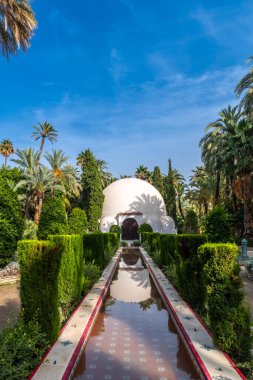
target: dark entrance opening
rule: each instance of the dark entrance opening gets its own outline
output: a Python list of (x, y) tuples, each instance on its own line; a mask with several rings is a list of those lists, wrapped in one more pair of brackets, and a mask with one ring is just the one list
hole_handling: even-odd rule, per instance
[(122, 234), (121, 236), (122, 240), (138, 240), (139, 238), (138, 229), (138, 225), (137, 221), (133, 218), (129, 218), (125, 219), (122, 225)]

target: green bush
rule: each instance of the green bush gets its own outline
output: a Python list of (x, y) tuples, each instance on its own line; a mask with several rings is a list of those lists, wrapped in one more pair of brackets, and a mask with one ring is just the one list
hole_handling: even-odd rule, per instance
[(3, 266), (9, 263), (13, 258), (17, 245), (18, 240), (21, 239), (24, 227), (24, 220), (21, 209), (19, 201), (16, 194), (10, 187), (7, 182), (7, 180), (0, 176), (0, 242), (1, 240), (0, 249), (0, 266)]
[(86, 263), (90, 263), (94, 262), (97, 265), (102, 269), (103, 269), (105, 264), (104, 243), (104, 238), (102, 233), (91, 233), (83, 235), (83, 242), (84, 258)]
[(153, 229), (151, 225), (147, 223), (144, 223), (140, 225), (138, 231), (139, 233), (148, 232), (153, 232)]
[(154, 255), (155, 253), (160, 254), (161, 249), (161, 245), (160, 238), (161, 234), (159, 233), (149, 233), (148, 238), (149, 251), (150, 255)]
[(178, 264), (179, 258), (177, 250), (177, 239), (178, 235), (172, 234), (165, 234), (160, 236), (161, 250), (161, 261), (162, 265), (166, 266), (170, 266), (174, 264)]
[(22, 315), (21, 315), (13, 328), (7, 328), (0, 332), (0, 380), (23, 380), (27, 379), (32, 371), (41, 360), (48, 346), (48, 341), (45, 333), (42, 333), (40, 325), (35, 321), (33, 320), (29, 322), (24, 321)]
[(119, 245), (119, 241), (118, 234), (116, 233), (103, 233), (103, 237), (104, 249), (105, 262), (109, 262), (110, 260), (117, 250)]
[(206, 243), (207, 241), (207, 236), (203, 234), (179, 234), (181, 235), (177, 235), (177, 249), (179, 254), (183, 260), (193, 258), (193, 256), (197, 255), (197, 251), (199, 246)]
[(216, 206), (213, 211), (209, 212), (205, 218), (204, 223), (205, 231), (208, 236), (208, 240), (211, 242), (222, 242), (226, 243), (232, 241), (231, 235), (232, 223), (232, 216), (228, 213), (226, 209), (220, 206)]
[(134, 240), (131, 245), (134, 247), (140, 247), (141, 246), (141, 242), (138, 240)]
[(142, 244), (146, 242), (148, 242), (148, 240), (149, 232), (142, 232), (141, 234), (140, 232), (141, 240)]
[(40, 217), (38, 229), (38, 239), (47, 239), (48, 235), (63, 234), (67, 234), (67, 223), (66, 212), (64, 204), (62, 199), (54, 197), (48, 197), (44, 199), (44, 200)]
[(83, 290), (85, 294), (89, 292), (89, 291), (96, 282), (97, 282), (101, 275), (101, 269), (96, 264), (92, 263), (85, 263), (84, 261), (84, 285)]
[(61, 248), (61, 258), (59, 271), (58, 278), (58, 302), (60, 307), (65, 307), (71, 304), (80, 300), (82, 292), (84, 280), (83, 269), (83, 237), (79, 235), (51, 235), (47, 238), (55, 245)]
[(117, 233), (120, 237), (121, 231), (121, 227), (118, 225), (113, 225), (110, 227), (110, 231), (108, 232), (115, 233)]
[(192, 234), (197, 234), (199, 229), (198, 224), (198, 219), (197, 215), (194, 210), (188, 210), (185, 217), (184, 226), (183, 228), (185, 233)]
[(58, 289), (58, 276), (60, 269), (61, 256), (62, 254), (60, 247), (51, 242), (45, 241), (28, 241), (23, 240), (18, 242), (18, 255), (20, 266), (21, 279), (20, 282), (20, 295), (22, 308), (24, 312), (24, 318), (26, 322), (32, 321), (35, 315), (42, 332), (46, 333), (47, 337), (50, 342), (54, 341), (58, 336), (60, 329), (60, 317), (58, 305), (59, 292)]
[(198, 254), (202, 269), (201, 281), (205, 294), (209, 312), (209, 319), (214, 341), (220, 348), (228, 353), (235, 360), (248, 360), (250, 357), (250, 352), (252, 344), (252, 338), (250, 322), (250, 312), (243, 299), (242, 284), (239, 275), (239, 268), (236, 259), (238, 252), (237, 246), (233, 244), (213, 244), (209, 243), (202, 246), (198, 249)]
[(75, 208), (74, 208), (70, 214), (68, 221), (68, 230), (69, 234), (83, 234), (87, 232), (88, 224), (87, 217), (85, 211), (77, 207)]

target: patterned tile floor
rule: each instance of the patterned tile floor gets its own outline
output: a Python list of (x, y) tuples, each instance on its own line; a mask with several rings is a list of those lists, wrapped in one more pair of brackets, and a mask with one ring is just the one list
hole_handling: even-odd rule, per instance
[[(176, 331), (163, 305), (162, 301), (153, 285), (150, 288), (150, 298), (138, 303), (128, 303), (117, 300), (108, 296), (96, 322), (86, 348), (81, 357), (73, 379), (98, 380), (178, 380), (199, 379), (199, 375), (195, 371), (181, 340), (177, 336)], [(140, 283), (136, 282), (136, 292), (141, 294), (143, 286), (147, 286), (147, 281)], [(132, 281), (136, 281), (136, 276), (132, 275)], [(117, 275), (114, 281), (114, 286), (117, 279)]]

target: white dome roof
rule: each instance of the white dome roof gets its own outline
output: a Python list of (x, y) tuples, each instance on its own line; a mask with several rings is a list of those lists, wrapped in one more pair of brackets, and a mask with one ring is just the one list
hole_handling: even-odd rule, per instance
[(119, 215), (121, 215), (121, 219), (131, 215), (137, 220), (138, 224), (144, 223), (148, 223), (152, 225), (154, 231), (161, 232), (174, 232), (174, 221), (167, 216), (165, 204), (161, 195), (157, 189), (146, 181), (134, 178), (125, 178), (114, 182), (104, 189), (103, 193), (105, 197), (101, 221), (101, 230), (105, 232), (109, 230), (110, 226), (114, 224), (121, 224), (119, 220)]

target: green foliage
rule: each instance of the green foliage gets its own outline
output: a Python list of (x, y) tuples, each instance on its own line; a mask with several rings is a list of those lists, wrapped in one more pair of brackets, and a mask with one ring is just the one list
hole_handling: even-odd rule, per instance
[(77, 207), (73, 209), (69, 217), (68, 222), (68, 228), (69, 234), (83, 234), (87, 232), (88, 224), (87, 217), (85, 211)]
[(40, 217), (38, 229), (38, 239), (47, 239), (48, 235), (61, 234), (65, 234), (67, 231), (67, 223), (66, 212), (64, 204), (61, 198), (53, 197), (48, 197), (44, 199), (44, 200)]
[[(157, 166), (155, 166), (152, 175), (152, 184), (159, 192), (163, 197), (164, 195), (164, 187), (163, 178), (159, 167)], [(152, 232), (151, 230), (150, 232)]]
[(185, 217), (184, 230), (185, 233), (194, 234), (196, 233), (197, 234), (199, 229), (198, 226), (198, 219), (197, 215), (194, 210), (188, 210)]
[(0, 176), (0, 266), (8, 264), (12, 259), (16, 249), (18, 240), (21, 239), (23, 231), (24, 225), (24, 219), (22, 215), (21, 208), (16, 194), (10, 187), (7, 182), (4, 178)]
[(97, 282), (101, 275), (101, 269), (96, 264), (92, 263), (85, 263), (84, 261), (84, 285), (83, 290), (85, 294), (89, 292), (89, 291), (96, 282)]
[(162, 265), (166, 266), (170, 266), (178, 263), (179, 261), (179, 257), (177, 249), (177, 241), (178, 235), (172, 234), (164, 234), (160, 236), (161, 252), (161, 261)]
[(91, 151), (88, 149), (82, 154), (82, 169), (81, 182), (83, 190), (82, 193), (82, 203), (87, 216), (89, 229), (90, 231), (94, 232), (98, 230), (98, 221), (101, 216), (102, 212), (104, 198), (100, 175), (98, 170), (98, 166), (95, 158)]
[(27, 323), (23, 319), (21, 314), (14, 328), (7, 328), (0, 332), (0, 380), (23, 380), (27, 379), (32, 371), (40, 361), (48, 346), (48, 341), (45, 333), (42, 333), (40, 326), (37, 322), (33, 320)]
[(235, 360), (248, 360), (250, 357), (250, 352), (253, 341), (250, 324), (250, 313), (249, 309), (243, 300), (242, 285), (239, 275), (239, 268), (236, 259), (238, 252), (237, 246), (232, 244), (213, 244), (209, 243), (202, 246), (198, 249), (198, 255), (202, 269), (202, 274), (200, 279), (205, 294), (209, 312), (209, 319), (214, 341), (220, 348), (228, 353)]
[(167, 213), (170, 217), (172, 217), (176, 225), (177, 225), (177, 219), (176, 200), (176, 192), (173, 181), (173, 170), (171, 165), (171, 161), (169, 158), (169, 167), (168, 174), (165, 179), (164, 184), (164, 197)]
[(152, 226), (151, 225), (147, 223), (144, 223), (140, 225), (138, 231), (139, 233), (148, 232), (153, 232)]
[(137, 247), (141, 246), (141, 242), (138, 240), (134, 240), (131, 245), (134, 247)]
[(31, 220), (25, 220), (25, 227), (23, 233), (22, 239), (25, 240), (36, 240), (37, 238), (38, 225), (36, 224)]
[(117, 233), (119, 236), (121, 232), (121, 227), (118, 225), (112, 225), (110, 228), (110, 232), (113, 233)]
[(198, 247), (207, 242), (207, 235), (201, 234), (181, 234), (177, 235), (177, 249), (179, 254), (181, 258), (186, 259), (194, 258), (197, 254)]
[(58, 302), (60, 307), (65, 307), (79, 300), (81, 296), (84, 281), (83, 268), (83, 237), (79, 235), (55, 235), (53, 236), (49, 236), (49, 239), (52, 243), (61, 248), (61, 258), (59, 271), (58, 276)]
[(62, 254), (60, 248), (51, 242), (41, 241), (23, 240), (18, 243), (18, 255), (19, 259), (21, 276), (20, 285), (20, 291), (21, 303), (24, 313), (24, 318), (26, 322), (32, 321), (35, 315), (42, 332), (46, 333), (48, 340), (52, 343), (57, 337), (60, 330), (60, 316), (58, 306), (58, 299), (59, 295), (58, 288), (58, 276), (60, 269), (61, 256)]
[(127, 247), (128, 245), (129, 244), (125, 241), (120, 241), (120, 246), (123, 247)]
[(104, 245), (104, 238), (102, 233), (89, 233), (91, 234), (87, 234), (83, 235), (83, 246), (85, 263), (86, 262), (90, 263), (93, 262), (97, 265), (102, 269), (103, 269), (105, 264)]
[(216, 206), (213, 211), (209, 212), (206, 217), (204, 222), (205, 230), (205, 231), (208, 236), (208, 240), (212, 242), (222, 242), (226, 243), (231, 241), (231, 232), (232, 220), (231, 216), (226, 210), (226, 209), (220, 206)]
[(110, 233), (103, 233), (104, 247), (105, 263), (109, 262), (110, 260), (117, 250), (119, 246), (119, 241), (118, 234), (109, 232)]

